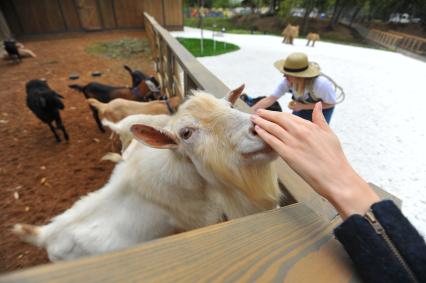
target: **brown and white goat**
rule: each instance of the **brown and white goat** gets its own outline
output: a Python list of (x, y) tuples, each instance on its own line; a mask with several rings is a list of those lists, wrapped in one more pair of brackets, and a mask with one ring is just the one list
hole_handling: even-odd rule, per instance
[[(87, 100), (91, 107), (95, 108), (99, 114), (100, 118), (115, 123), (131, 115), (143, 114), (150, 115), (170, 115), (174, 113), (183, 100), (181, 96), (174, 96), (169, 99), (156, 101), (144, 102), (139, 102), (122, 99), (115, 99), (108, 103), (103, 103), (91, 98)], [(116, 133), (113, 132), (110, 138), (112, 142), (112, 152), (119, 152), (127, 147), (127, 143), (123, 145), (123, 139), (119, 139)]]
[(231, 219), (270, 209), (275, 208), (280, 196), (276, 175), (271, 164), (276, 155), (253, 130), (249, 115), (231, 107), (242, 91), (241, 87), (229, 94), (228, 99), (218, 99), (209, 94), (197, 92), (182, 104), (174, 115), (168, 117), (166, 126), (158, 126), (142, 121), (132, 126), (130, 130), (137, 141), (131, 143), (136, 145), (129, 147), (127, 157), (117, 165), (108, 183), (101, 189), (83, 198), (62, 214), (52, 219), (51, 223), (44, 226), (34, 226), (22, 224), (16, 224), (13, 231), (26, 241), (47, 249), (48, 255), (52, 261), (77, 258), (83, 256), (102, 253), (132, 246), (142, 242), (169, 235), (177, 230), (184, 231), (220, 222), (223, 218)]
[(138, 114), (158, 115), (163, 114), (172, 114), (175, 112), (182, 101), (183, 100), (181, 96), (174, 96), (169, 99), (165, 100), (152, 101), (148, 102), (142, 102), (132, 101), (124, 99), (119, 98), (107, 103), (103, 103), (97, 100), (92, 98), (88, 99), (89, 105), (95, 108), (98, 112), (101, 119), (106, 119), (112, 122), (117, 122), (128, 116)]
[[(125, 66), (126, 70), (128, 70), (132, 76), (132, 80), (133, 84), (139, 82), (139, 84), (130, 88), (126, 87), (120, 87), (107, 85), (95, 82), (88, 83), (84, 87), (77, 84), (73, 84), (69, 85), (70, 88), (83, 93), (86, 99), (93, 98), (101, 102), (106, 103), (119, 98), (129, 100), (145, 102), (153, 100), (161, 99), (161, 95), (158, 83), (154, 80), (143, 75), (146, 79), (142, 80), (136, 79), (132, 73), (133, 71), (129, 67)], [(94, 118), (101, 132), (105, 132), (96, 109), (92, 106), (90, 106)]]

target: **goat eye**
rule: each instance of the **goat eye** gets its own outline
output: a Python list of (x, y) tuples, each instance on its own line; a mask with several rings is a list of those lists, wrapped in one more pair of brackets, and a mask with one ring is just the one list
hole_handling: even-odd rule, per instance
[(184, 128), (182, 129), (181, 129), (179, 134), (181, 138), (185, 139), (185, 140), (191, 137), (192, 133), (193, 133), (193, 129), (189, 128)]

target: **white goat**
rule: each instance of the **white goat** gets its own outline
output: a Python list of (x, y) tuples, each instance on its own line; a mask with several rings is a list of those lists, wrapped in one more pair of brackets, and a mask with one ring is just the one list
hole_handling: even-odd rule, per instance
[(51, 223), (44, 226), (35, 226), (24, 224), (16, 224), (13, 231), (26, 241), (47, 249), (51, 261), (76, 258), (87, 255), (97, 254), (132, 246), (145, 241), (172, 234), (176, 231), (189, 230), (222, 221), (224, 217), (232, 219), (276, 207), (280, 196), (276, 175), (272, 168), (271, 162), (277, 155), (255, 134), (249, 115), (230, 107), (242, 92), (243, 86), (228, 95), (228, 100), (216, 98), (208, 94), (198, 93), (183, 103), (176, 114), (172, 116), (165, 127), (157, 127), (146, 124), (135, 124), (130, 128), (134, 136), (140, 142), (126, 150), (127, 158), (117, 165), (108, 183), (101, 189), (83, 198), (62, 214), (52, 219)]

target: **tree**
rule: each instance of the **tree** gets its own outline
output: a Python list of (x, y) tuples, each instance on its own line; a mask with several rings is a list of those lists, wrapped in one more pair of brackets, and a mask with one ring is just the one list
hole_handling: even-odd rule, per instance
[(314, 9), (315, 8), (323, 8), (327, 5), (327, 0), (303, 0), (301, 4), (305, 11), (303, 19), (301, 28), (302, 34), (306, 34), (308, 32), (310, 15)]

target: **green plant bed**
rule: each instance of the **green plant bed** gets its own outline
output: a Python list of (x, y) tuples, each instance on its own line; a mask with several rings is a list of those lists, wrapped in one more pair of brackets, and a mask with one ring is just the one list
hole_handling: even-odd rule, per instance
[(113, 41), (102, 42), (98, 42), (91, 45), (86, 48), (87, 53), (115, 59), (119, 59), (136, 57), (145, 53), (148, 54), (150, 53), (149, 42), (145, 39), (138, 39), (133, 38), (129, 39), (125, 39)]
[(215, 47), (214, 42), (212, 39), (203, 39), (203, 52), (201, 52), (201, 40), (196, 38), (177, 38), (178, 41), (189, 51), (196, 57), (213, 56), (235, 51), (241, 49), (236, 45), (221, 41), (216, 40)]

